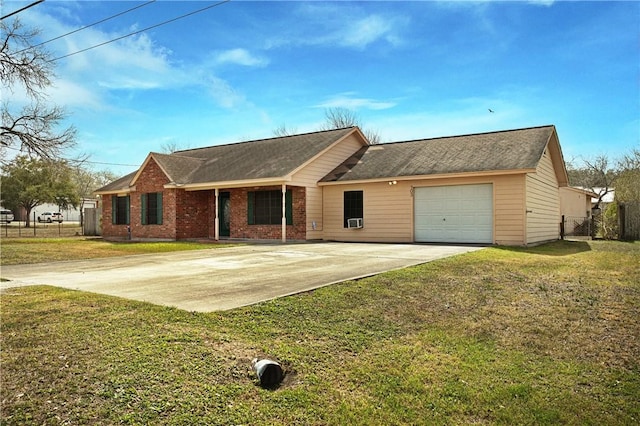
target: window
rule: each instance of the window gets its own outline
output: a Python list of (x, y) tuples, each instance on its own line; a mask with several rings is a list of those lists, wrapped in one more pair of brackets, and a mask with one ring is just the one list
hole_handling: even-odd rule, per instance
[(130, 204), (130, 198), (127, 194), (127, 196), (112, 196), (112, 224), (117, 225), (128, 225), (130, 222), (129, 218)]
[[(276, 225), (282, 223), (282, 192), (278, 190), (270, 191), (253, 191), (248, 193), (248, 224), (263, 225), (268, 224)], [(293, 224), (292, 215), (292, 197), (291, 190), (287, 190), (285, 195), (286, 209), (286, 222), (289, 226)]]
[(363, 218), (363, 191), (344, 191), (344, 227), (347, 228), (348, 227), (347, 220), (353, 218)]
[(162, 192), (157, 192), (155, 193), (149, 193), (141, 194), (141, 222), (143, 225), (162, 224)]

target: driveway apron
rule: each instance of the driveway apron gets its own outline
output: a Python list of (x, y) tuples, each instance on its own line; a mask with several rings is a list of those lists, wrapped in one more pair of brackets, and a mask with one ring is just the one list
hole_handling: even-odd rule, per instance
[(4, 279), (0, 286), (2, 290), (13, 287), (42, 284), (120, 297), (183, 309), (188, 311), (207, 312), (234, 308), (311, 290), (346, 280), (360, 278), (475, 250), (482, 247), (404, 244), (320, 243), (296, 244), (255, 244), (191, 251), (27, 265), (15, 265), (3, 266), (0, 275)]

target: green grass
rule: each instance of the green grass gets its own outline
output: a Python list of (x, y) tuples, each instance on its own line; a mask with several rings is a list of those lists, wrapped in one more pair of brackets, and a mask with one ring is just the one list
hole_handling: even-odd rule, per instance
[[(1, 375), (2, 424), (336, 424), (594, 424), (638, 424), (640, 414), (640, 244), (612, 242), (561, 242), (529, 249), (493, 248), (230, 311), (206, 314), (195, 313), (87, 293), (44, 287), (18, 288), (2, 294)], [(281, 361), (287, 373), (283, 386), (273, 391), (260, 389), (249, 365), (253, 356), (269, 356)]]
[(187, 242), (183, 241), (159, 242), (111, 242), (93, 238), (75, 237), (77, 238), (17, 238), (1, 239), (0, 244), (0, 265), (25, 264), (67, 260), (99, 258), (138, 254), (158, 253), (187, 250), (195, 250), (215, 247), (214, 243)]

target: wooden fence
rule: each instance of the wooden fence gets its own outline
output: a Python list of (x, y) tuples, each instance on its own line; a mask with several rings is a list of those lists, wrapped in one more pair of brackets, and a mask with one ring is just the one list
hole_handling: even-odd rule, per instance
[(640, 240), (640, 201), (634, 201), (632, 202), (620, 203), (618, 206), (619, 235), (621, 240)]

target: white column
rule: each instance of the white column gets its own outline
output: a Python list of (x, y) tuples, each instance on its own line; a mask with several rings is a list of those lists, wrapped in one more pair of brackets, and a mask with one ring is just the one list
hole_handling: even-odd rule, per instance
[(286, 242), (286, 184), (282, 184), (282, 233), (282, 243)]
[(214, 230), (214, 238), (216, 241), (219, 240), (219, 189), (215, 187), (215, 209)]

